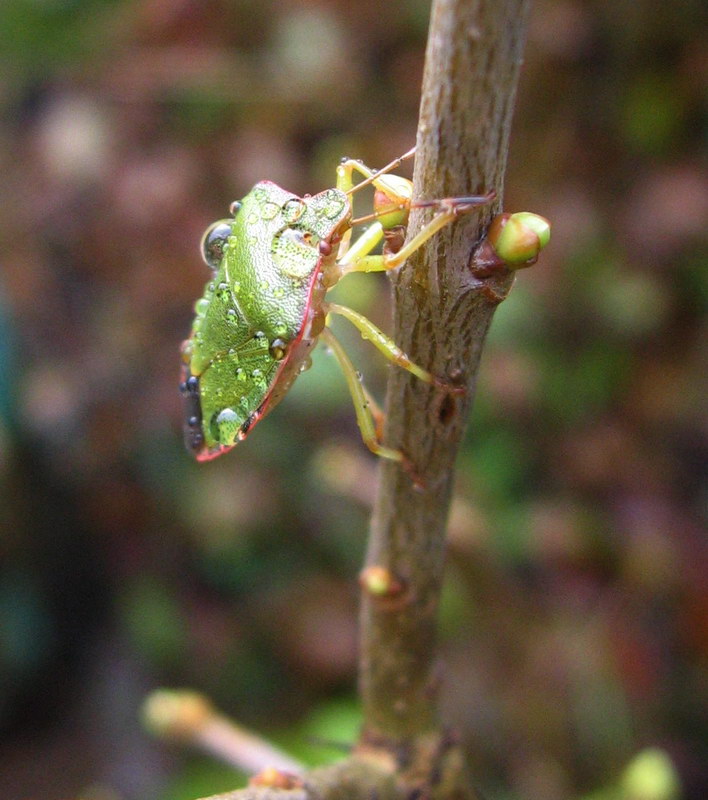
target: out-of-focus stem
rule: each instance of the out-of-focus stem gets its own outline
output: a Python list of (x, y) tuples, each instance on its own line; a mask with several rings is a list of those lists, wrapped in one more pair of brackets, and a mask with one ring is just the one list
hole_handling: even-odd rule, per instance
[(179, 740), (196, 746), (227, 763), (248, 774), (254, 774), (269, 768), (285, 772), (298, 774), (304, 771), (303, 765), (257, 735), (245, 729), (218, 713), (204, 696), (194, 692), (185, 691), (157, 690), (147, 698), (143, 710), (144, 721), (148, 728), (162, 737)]

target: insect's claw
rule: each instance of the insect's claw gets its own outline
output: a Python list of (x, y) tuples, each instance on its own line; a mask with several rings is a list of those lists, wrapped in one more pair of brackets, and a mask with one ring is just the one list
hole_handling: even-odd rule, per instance
[(412, 482), (414, 490), (423, 493), (427, 488), (427, 482), (410, 459), (405, 454), (401, 453), (402, 457), (400, 463), (402, 468), (408, 475)]
[(449, 395), (462, 396), (467, 393), (466, 387), (461, 385), (451, 383), (439, 378), (434, 378), (433, 383), (435, 387)]

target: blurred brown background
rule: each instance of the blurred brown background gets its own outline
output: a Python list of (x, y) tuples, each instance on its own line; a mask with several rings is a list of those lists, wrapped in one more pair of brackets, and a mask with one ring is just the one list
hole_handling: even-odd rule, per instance
[[(317, 764), (338, 754), (315, 741), (352, 742), (357, 726), (355, 691), (356, 589), (377, 465), (360, 442), (343, 380), (326, 352), (254, 435), (225, 458), (197, 467), (181, 447), (177, 351), (208, 273), (196, 250), (202, 232), (258, 179), (269, 178), (301, 194), (332, 186), (337, 159), (346, 154), (379, 166), (413, 145), (429, 7), (424, 0), (403, 3), (272, 0), (3, 0), (0, 10), (0, 556), (0, 793), (4, 800), (184, 800), (234, 787), (240, 778), (208, 758), (152, 740), (141, 731), (138, 711), (145, 693), (160, 685), (196, 687), (229, 713)], [(674, 4), (609, 0), (537, 0), (534, 10), (513, 135), (505, 207), (542, 213), (555, 223), (551, 245), (497, 312), (480, 374), (479, 393), (460, 465), (442, 618), (446, 716), (465, 736), (480, 785), (492, 800), (610, 799), (620, 770), (645, 746), (662, 747), (676, 764), (687, 800), (708, 797), (708, 560), (702, 513), (705, 422), (700, 404), (705, 362), (707, 184), (705, 180), (705, 9), (699, 0)], [(338, 287), (339, 296), (386, 327), (390, 305), (385, 277), (359, 276)], [(342, 329), (371, 388), (381, 393), (387, 369), (374, 351)]]

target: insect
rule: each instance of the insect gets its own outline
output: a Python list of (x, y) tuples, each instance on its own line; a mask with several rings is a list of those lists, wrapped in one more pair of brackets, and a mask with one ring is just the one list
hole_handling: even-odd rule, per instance
[[(338, 360), (354, 402), (357, 421), (365, 444), (377, 455), (411, 468), (404, 453), (381, 443), (377, 423), (379, 414), (346, 353), (327, 325), (328, 314), (343, 316), (390, 361), (422, 379), (449, 391), (459, 391), (411, 361), (394, 342), (358, 311), (325, 300), (327, 291), (349, 272), (390, 270), (401, 265), (405, 259), (458, 214), (491, 201), (495, 193), (429, 201), (412, 200), (412, 182), (391, 172), (414, 153), (415, 147), (376, 172), (359, 161), (345, 158), (337, 167), (336, 186), (311, 196), (299, 197), (269, 181), (258, 182), (243, 199), (230, 205), (231, 217), (212, 224), (204, 234), (201, 246), (203, 258), (213, 272), (200, 299), (196, 302), (192, 333), (182, 346), (182, 380), (180, 388), (184, 404), (184, 431), (186, 447), (201, 461), (212, 459), (232, 449), (285, 395), (297, 376), (309, 366), (311, 352), (320, 337)], [(409, 209), (422, 206), (435, 208), (435, 215), (410, 242), (403, 243)], [(371, 184), (374, 190), (373, 214), (353, 220), (352, 195)], [(373, 223), (352, 242), (352, 229), (361, 222)], [(381, 253), (373, 253), (382, 240), (386, 240)], [(354, 183), (355, 172), (362, 180)]]

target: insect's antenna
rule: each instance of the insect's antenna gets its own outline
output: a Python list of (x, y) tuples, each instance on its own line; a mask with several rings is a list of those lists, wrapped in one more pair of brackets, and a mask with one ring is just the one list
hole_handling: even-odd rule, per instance
[(411, 208), (434, 208), (438, 210), (452, 210), (459, 213), (463, 213), (475, 207), (488, 204), (495, 199), (497, 195), (496, 191), (492, 189), (485, 194), (456, 197), (428, 200), (421, 199), (412, 201), (409, 206)]
[(369, 185), (379, 177), (395, 169), (404, 161), (412, 157), (415, 153), (416, 147), (414, 146), (408, 151), (371, 175), (347, 191), (347, 194), (350, 195)]
[(476, 207), (488, 204), (496, 198), (496, 190), (491, 190), (483, 195), (476, 195), (428, 200), (415, 200), (407, 204), (392, 204), (378, 209), (372, 213), (351, 220), (350, 226), (372, 221), (391, 212), (408, 208), (433, 208), (439, 211), (451, 211), (456, 214), (465, 213)]
[(403, 210), (407, 207), (403, 204), (391, 204), (391, 205), (380, 208), (371, 213), (354, 219), (349, 223), (352, 228), (355, 225), (376, 220), (380, 217), (398, 210)]

